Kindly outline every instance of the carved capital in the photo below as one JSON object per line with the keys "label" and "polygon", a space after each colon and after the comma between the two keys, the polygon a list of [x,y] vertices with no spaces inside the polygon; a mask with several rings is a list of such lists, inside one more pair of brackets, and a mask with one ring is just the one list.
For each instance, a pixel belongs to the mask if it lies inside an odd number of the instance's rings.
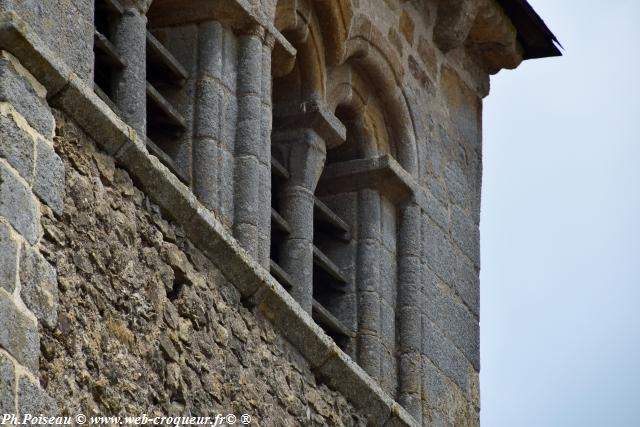
{"label": "carved capital", "polygon": [[142,14],[146,14],[153,1],[154,0],[119,0],[124,9],[127,10],[135,9]]}
{"label": "carved capital", "polygon": [[326,146],[323,140],[316,132],[311,129],[303,128],[291,131],[278,132],[273,135],[273,141],[276,151],[279,151],[286,160],[290,176],[289,183],[294,186],[299,186],[308,190],[313,194],[323,170],[326,159]]}
{"label": "carved capital", "polygon": [[338,146],[346,140],[346,129],[340,121],[327,107],[323,101],[317,100],[309,100],[277,107],[274,118],[274,129],[286,129],[307,128],[312,130],[320,136],[328,149]]}

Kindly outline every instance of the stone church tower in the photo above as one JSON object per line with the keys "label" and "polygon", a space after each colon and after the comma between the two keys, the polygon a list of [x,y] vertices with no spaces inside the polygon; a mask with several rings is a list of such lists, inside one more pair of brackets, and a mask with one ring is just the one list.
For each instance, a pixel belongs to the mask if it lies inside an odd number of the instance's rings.
{"label": "stone church tower", "polygon": [[554,36],[525,0],[0,0],[0,414],[63,416],[123,416],[205,416],[249,414],[252,425],[372,425],[477,426],[479,422],[479,235],[482,100],[489,92],[489,76],[531,58],[559,55]]}

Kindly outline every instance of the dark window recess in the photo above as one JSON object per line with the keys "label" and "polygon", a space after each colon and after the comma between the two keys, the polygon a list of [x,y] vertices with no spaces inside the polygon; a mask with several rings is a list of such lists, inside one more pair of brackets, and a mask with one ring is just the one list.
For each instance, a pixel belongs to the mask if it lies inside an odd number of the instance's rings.
{"label": "dark window recess", "polygon": [[175,151],[175,147],[187,127],[186,119],[169,99],[175,99],[183,88],[189,76],[186,70],[173,55],[151,32],[147,32],[146,39],[147,44],[146,48],[147,52],[146,64],[147,68],[147,147],[155,155],[175,174],[184,182],[188,184],[189,180],[176,165],[171,155]]}
{"label": "dark window recess", "polygon": [[351,233],[350,226],[330,209],[326,204],[316,197],[314,209],[314,238],[313,257],[314,261],[313,280],[313,318],[340,347],[344,347],[350,338],[354,338],[354,332],[345,326],[332,312],[332,308],[344,294],[349,284],[350,279],[345,275],[339,266],[331,259],[330,254],[334,249],[338,249],[351,241]]}
{"label": "dark window recess", "polygon": [[126,62],[118,53],[116,48],[112,42],[112,36],[114,25],[122,17],[123,9],[117,0],[95,0],[94,8],[94,90],[101,98],[115,110],[117,110],[114,105],[112,100],[113,96],[113,89],[120,70],[126,66]]}
{"label": "dark window recess", "polygon": [[271,236],[270,259],[270,271],[274,278],[276,278],[285,289],[289,290],[293,287],[292,279],[280,265],[280,253],[283,243],[291,231],[289,224],[280,214],[280,200],[282,196],[282,191],[286,182],[289,178],[289,173],[285,166],[274,156],[272,156],[271,163],[272,206],[271,207]]}

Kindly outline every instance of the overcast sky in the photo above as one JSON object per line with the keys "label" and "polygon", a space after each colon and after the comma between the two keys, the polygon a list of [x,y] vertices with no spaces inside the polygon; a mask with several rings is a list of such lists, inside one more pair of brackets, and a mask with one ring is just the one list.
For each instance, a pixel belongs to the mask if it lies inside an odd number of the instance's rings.
{"label": "overcast sky", "polygon": [[640,4],[640,0],[529,0],[566,48],[562,58],[527,61],[514,71],[503,71],[493,77],[491,93],[484,103],[484,171],[481,227],[482,255],[481,288],[481,415],[483,427],[640,426]]}

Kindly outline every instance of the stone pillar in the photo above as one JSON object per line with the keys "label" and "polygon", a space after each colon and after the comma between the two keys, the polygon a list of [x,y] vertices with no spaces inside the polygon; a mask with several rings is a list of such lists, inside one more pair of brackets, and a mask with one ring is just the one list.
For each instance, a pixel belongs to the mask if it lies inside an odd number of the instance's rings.
{"label": "stone pillar", "polygon": [[124,12],[120,19],[114,24],[113,35],[113,43],[127,64],[116,77],[114,88],[114,102],[122,114],[124,121],[141,135],[146,135],[146,42],[147,20],[143,9],[132,0],[123,4]]}
{"label": "stone pillar", "polygon": [[358,361],[361,367],[376,380],[380,380],[382,345],[380,336],[381,316],[381,309],[380,284],[381,280],[380,255],[382,249],[381,236],[381,203],[378,191],[371,189],[363,189],[358,191],[358,236],[357,269],[356,275],[358,299]]}
{"label": "stone pillar", "polygon": [[282,268],[291,276],[293,283],[292,296],[306,312],[311,313],[313,297],[313,236],[314,232],[313,221],[315,198],[314,193],[326,159],[326,150],[324,141],[313,130],[306,129],[295,132],[287,132],[288,139],[285,143],[287,147],[290,178],[284,190],[283,198],[282,215],[288,222],[291,228],[291,232],[283,244],[280,255]]}
{"label": "stone pillar", "polygon": [[272,120],[273,116],[272,105],[272,53],[275,41],[273,35],[267,33],[262,48],[262,73],[261,114],[260,126],[261,140],[259,155],[260,210],[258,212],[258,258],[268,270],[270,261],[271,221],[271,150]]}
{"label": "stone pillar", "polygon": [[197,69],[193,150],[193,191],[203,205],[219,214],[225,224],[230,227],[233,222],[233,182],[229,178],[233,176],[234,158],[235,132],[229,132],[230,127],[235,131],[237,101],[235,97],[236,86],[235,51],[237,46],[235,36],[217,21],[200,23],[198,30],[198,65]]}
{"label": "stone pillar", "polygon": [[269,262],[269,239],[260,236],[270,235],[270,230],[260,230],[265,227],[263,214],[270,211],[270,185],[264,182],[270,175],[270,138],[266,138],[267,132],[263,132],[262,110],[263,88],[263,65],[264,61],[263,38],[264,29],[260,29],[239,37],[237,92],[238,112],[235,146],[234,194],[235,199],[233,232],[240,244],[266,268]]}
{"label": "stone pillar", "polygon": [[399,362],[399,403],[409,411],[416,420],[420,421],[422,413],[421,402],[421,319],[420,304],[422,292],[421,288],[421,210],[416,204],[410,203],[400,208],[400,214],[398,244],[398,297],[397,312],[399,336],[398,346]]}

